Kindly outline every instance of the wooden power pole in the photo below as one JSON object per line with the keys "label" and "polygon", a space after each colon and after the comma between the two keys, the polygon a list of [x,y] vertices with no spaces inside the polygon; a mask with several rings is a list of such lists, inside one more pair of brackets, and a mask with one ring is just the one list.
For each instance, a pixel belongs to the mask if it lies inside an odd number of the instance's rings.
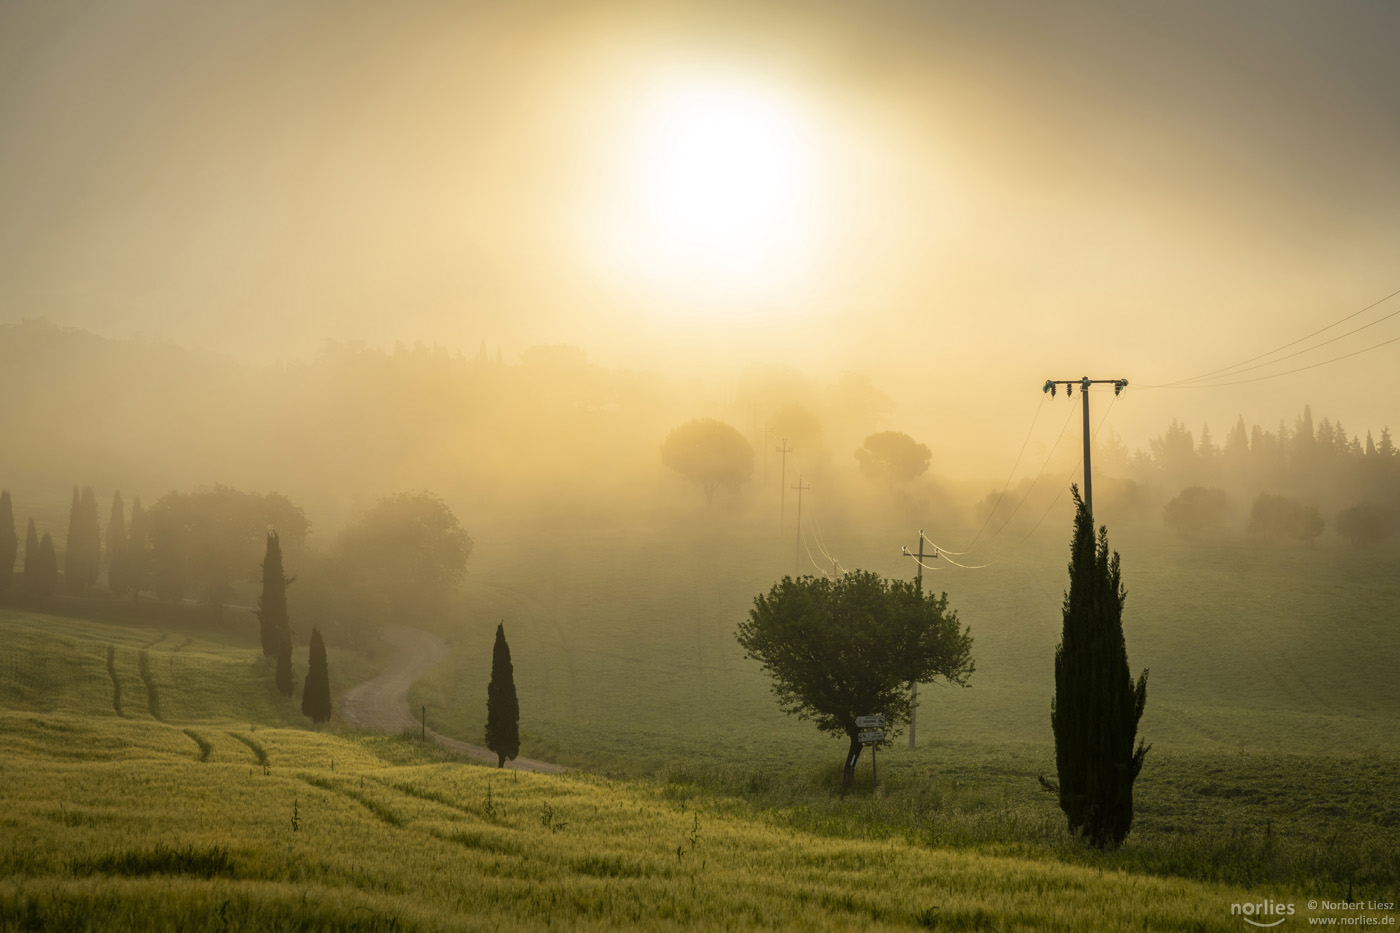
{"label": "wooden power pole", "polygon": [[800,573],[800,553],[802,541],[801,513],[802,495],[803,491],[812,488],[804,483],[803,476],[799,474],[798,483],[792,486],[798,492],[797,509],[797,527],[795,549],[795,576]]}
{"label": "wooden power pole", "polygon": [[[923,561],[925,557],[924,548],[925,536],[921,528],[918,534],[918,547],[917,554],[910,552],[907,546],[902,549],[904,556],[916,559],[916,589],[922,597],[922,575],[924,567]],[[910,687],[911,697],[911,711],[909,727],[909,747],[914,749],[916,742],[917,688],[917,682],[911,681]],[[938,558],[937,548],[930,557]]]}
{"label": "wooden power pole", "polygon": [[793,448],[789,447],[785,436],[774,450],[782,455],[780,471],[780,533],[785,529],[785,493],[787,486],[785,464],[787,454],[793,452]]}
{"label": "wooden power pole", "polygon": [[1091,384],[1113,384],[1115,397],[1129,384],[1127,379],[1106,379],[1092,380],[1085,376],[1078,380],[1047,380],[1041,388],[1053,397],[1056,393],[1056,386],[1065,385],[1067,397],[1072,397],[1073,386],[1080,385],[1083,404],[1083,473],[1084,495],[1083,500],[1090,514],[1093,514],[1092,497],[1091,449],[1091,434],[1088,389]]}

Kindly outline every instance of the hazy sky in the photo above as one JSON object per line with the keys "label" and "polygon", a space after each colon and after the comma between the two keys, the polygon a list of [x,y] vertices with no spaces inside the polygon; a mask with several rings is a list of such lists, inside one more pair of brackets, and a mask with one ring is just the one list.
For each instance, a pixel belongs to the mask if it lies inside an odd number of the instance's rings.
{"label": "hazy sky", "polygon": [[[1400,288],[1400,6],[1387,2],[1150,2],[436,3],[9,0],[0,4],[0,321],[39,315],[113,336],[156,335],[252,361],[308,356],[327,338],[502,346],[509,357],[536,343],[573,342],[603,364],[668,368],[720,377],[750,365],[870,372],[913,421],[1026,422],[1044,378],[1125,376],[1142,385],[1181,379],[1275,348]],[[1400,343],[1308,374],[1216,390],[1135,393],[1124,428],[1178,414],[1190,421],[1274,420],[1308,403],[1376,428],[1395,419]],[[1329,347],[1343,353],[1400,334],[1400,317]],[[991,451],[1006,439],[977,437]]]}

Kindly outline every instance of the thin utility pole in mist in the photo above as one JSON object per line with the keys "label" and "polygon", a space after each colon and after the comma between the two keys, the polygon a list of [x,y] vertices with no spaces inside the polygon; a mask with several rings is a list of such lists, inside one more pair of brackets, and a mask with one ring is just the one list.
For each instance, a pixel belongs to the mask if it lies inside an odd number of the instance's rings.
{"label": "thin utility pole in mist", "polygon": [[812,488],[804,483],[803,476],[799,473],[799,480],[792,488],[796,489],[798,494],[797,507],[797,528],[795,548],[795,576],[800,575],[800,553],[802,541],[801,522],[802,491]]}
{"label": "thin utility pole in mist", "polygon": [[1083,475],[1084,493],[1083,500],[1088,511],[1092,515],[1091,435],[1088,390],[1091,384],[1113,384],[1115,397],[1129,384],[1127,379],[1106,379],[1092,380],[1085,376],[1078,380],[1047,380],[1041,389],[1054,397],[1057,385],[1065,385],[1067,397],[1072,397],[1073,387],[1079,384],[1083,401]]}
{"label": "thin utility pole in mist", "polygon": [[[906,545],[902,549],[903,555],[916,559],[916,589],[922,596],[922,574],[924,567],[923,562],[925,557],[924,548],[925,536],[921,528],[918,534],[918,549],[917,554],[910,552]],[[911,681],[910,685],[911,697],[911,711],[909,727],[909,748],[914,749],[916,741],[917,685],[917,681]],[[938,555],[936,547],[935,553],[929,556],[937,559]]]}
{"label": "thin utility pole in mist", "polygon": [[769,424],[765,421],[764,428],[763,442],[764,454],[764,486],[769,482],[768,458],[770,438],[772,432]]}
{"label": "thin utility pole in mist", "polygon": [[773,449],[782,455],[780,479],[780,533],[785,529],[785,491],[787,486],[785,469],[786,455],[794,450],[787,445],[787,439],[783,437],[779,446]]}

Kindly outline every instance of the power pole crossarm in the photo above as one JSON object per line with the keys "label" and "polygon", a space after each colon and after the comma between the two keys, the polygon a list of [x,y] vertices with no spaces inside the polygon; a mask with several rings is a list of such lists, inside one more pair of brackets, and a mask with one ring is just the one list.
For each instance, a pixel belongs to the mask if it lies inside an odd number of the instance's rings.
{"label": "power pole crossarm", "polygon": [[1042,389],[1054,398],[1057,386],[1064,385],[1067,397],[1072,397],[1074,386],[1080,386],[1083,403],[1083,438],[1084,502],[1091,516],[1093,511],[1092,502],[1091,442],[1088,388],[1094,384],[1113,384],[1115,397],[1129,384],[1127,379],[1105,379],[1091,380],[1086,376],[1076,380],[1046,380]]}

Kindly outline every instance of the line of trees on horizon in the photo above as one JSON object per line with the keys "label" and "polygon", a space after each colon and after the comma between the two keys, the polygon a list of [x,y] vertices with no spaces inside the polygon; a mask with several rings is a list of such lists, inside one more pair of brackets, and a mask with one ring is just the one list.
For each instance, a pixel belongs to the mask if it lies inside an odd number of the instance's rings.
{"label": "line of trees on horizon", "polygon": [[1273,430],[1247,424],[1241,416],[1219,444],[1206,423],[1197,435],[1175,418],[1161,434],[1150,439],[1147,450],[1129,451],[1113,431],[1093,452],[1097,501],[1116,515],[1130,517],[1160,516],[1166,527],[1183,535],[1204,535],[1224,530],[1234,520],[1255,537],[1311,542],[1329,525],[1335,533],[1357,545],[1371,545],[1400,532],[1400,455],[1388,426],[1376,433],[1350,434],[1340,421],[1324,417],[1315,423],[1310,406],[1306,405],[1291,427],[1282,419]]}
{"label": "line of trees on horizon", "polygon": [[269,533],[276,535],[280,550],[303,567],[301,614],[351,640],[359,640],[390,621],[443,612],[464,577],[473,542],[447,504],[432,492],[402,493],[384,498],[353,521],[321,552],[307,546],[310,523],[303,510],[279,493],[249,493],[219,484],[192,492],[169,492],[146,510],[137,496],[127,511],[120,490],[114,493],[104,544],[92,487],[75,487],[65,547],[59,552],[50,533],[40,534],[31,516],[24,550],[20,551],[10,491],[0,489],[0,599],[46,600],[59,593],[82,597],[106,596],[137,601],[145,594],[171,605],[196,601],[219,616],[232,598],[254,598],[253,585],[263,580],[261,556]]}

